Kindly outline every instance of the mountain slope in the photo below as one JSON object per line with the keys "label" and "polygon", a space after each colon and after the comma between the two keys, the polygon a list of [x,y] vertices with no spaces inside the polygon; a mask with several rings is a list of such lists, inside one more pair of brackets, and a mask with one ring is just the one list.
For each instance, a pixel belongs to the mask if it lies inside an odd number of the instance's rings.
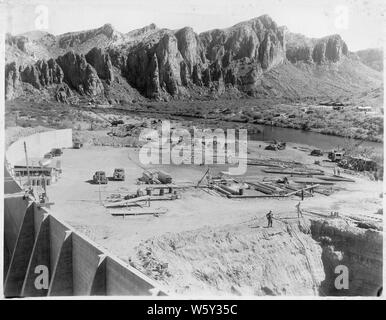
{"label": "mountain slope", "polygon": [[383,55],[383,51],[380,47],[379,49],[369,49],[357,51],[356,53],[362,63],[374,69],[375,70],[382,72],[383,70],[383,59],[384,59]]}
{"label": "mountain slope", "polygon": [[310,39],[298,34],[292,34],[284,27],[279,27],[267,14],[224,29],[216,29],[197,34],[189,26],[178,30],[159,29],[153,24],[124,34],[116,31],[109,23],[97,29],[54,36],[42,31],[15,36],[8,35],[6,41],[6,99],[13,99],[26,93],[25,87],[29,88],[28,92],[56,91],[54,96],[61,101],[67,101],[70,96],[87,97],[111,103],[123,101],[136,101],[146,98],[161,100],[195,98],[205,95],[215,98],[225,94],[237,96],[244,95],[292,98],[315,97],[345,98],[361,91],[374,90],[382,86],[382,74],[364,65],[356,55],[349,52],[346,44],[338,34],[318,39]]}

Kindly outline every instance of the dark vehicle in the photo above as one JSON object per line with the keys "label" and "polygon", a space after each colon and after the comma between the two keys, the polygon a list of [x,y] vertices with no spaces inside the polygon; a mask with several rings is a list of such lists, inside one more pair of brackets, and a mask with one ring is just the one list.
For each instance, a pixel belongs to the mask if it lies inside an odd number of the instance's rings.
{"label": "dark vehicle", "polygon": [[80,142],[74,142],[73,144],[73,148],[75,149],[79,149],[84,145]]}
{"label": "dark vehicle", "polygon": [[93,183],[98,184],[107,184],[108,182],[108,180],[104,171],[97,171],[93,176]]}
{"label": "dark vehicle", "polygon": [[112,122],[111,120],[111,125],[114,126],[121,125],[119,124],[124,124],[124,121],[122,120],[113,120]]}
{"label": "dark vehicle", "polygon": [[44,156],[44,159],[51,159],[53,156],[50,151],[48,154],[47,152]]}
{"label": "dark vehicle", "polygon": [[323,156],[323,152],[319,149],[315,149],[311,151],[310,155],[313,156]]}
{"label": "dark vehicle", "polygon": [[113,179],[115,180],[124,181],[125,179],[125,172],[123,168],[116,168],[115,170],[114,168]]}
{"label": "dark vehicle", "polygon": [[331,152],[329,152],[328,157],[332,162],[338,162],[342,160],[344,156],[345,155],[341,152],[333,151]]}
{"label": "dark vehicle", "polygon": [[63,153],[61,149],[59,148],[52,148],[50,152],[53,157],[57,157],[62,155]]}

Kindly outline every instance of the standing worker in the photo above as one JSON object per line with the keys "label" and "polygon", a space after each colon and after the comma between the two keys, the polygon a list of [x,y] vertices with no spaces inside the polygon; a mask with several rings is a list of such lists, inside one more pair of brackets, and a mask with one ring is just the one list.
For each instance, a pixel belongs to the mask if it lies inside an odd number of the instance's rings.
{"label": "standing worker", "polygon": [[301,208],[301,203],[300,200],[296,206],[297,210],[298,218],[302,217],[303,219],[303,216]]}
{"label": "standing worker", "polygon": [[268,222],[268,227],[272,227],[273,218],[273,214],[271,210],[266,214],[266,215]]}

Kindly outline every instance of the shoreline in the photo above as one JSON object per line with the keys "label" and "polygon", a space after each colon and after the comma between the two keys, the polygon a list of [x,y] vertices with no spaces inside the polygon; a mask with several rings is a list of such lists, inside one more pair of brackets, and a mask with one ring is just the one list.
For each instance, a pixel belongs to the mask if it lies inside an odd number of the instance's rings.
{"label": "shoreline", "polygon": [[[348,137],[342,134],[334,133],[324,132],[315,128],[311,128],[308,130],[303,130],[303,129],[294,127],[290,124],[287,125],[275,122],[271,125],[269,120],[263,120],[256,122],[250,122],[231,120],[224,119],[213,117],[208,117],[193,115],[186,113],[173,113],[165,111],[164,112],[157,110],[158,111],[132,110],[128,109],[114,106],[115,107],[93,107],[93,109],[104,110],[113,110],[125,112],[125,114],[131,114],[145,117],[149,118],[153,118],[158,115],[168,116],[172,120],[180,120],[193,121],[195,120],[207,122],[214,121],[221,121],[221,122],[233,124],[235,127],[243,124],[249,126],[255,127],[261,126],[283,128],[296,130],[300,132],[309,132],[321,134],[327,136],[345,138],[352,140],[376,143],[382,144],[385,142],[377,138],[362,138],[358,136]],[[179,118],[183,119],[175,119],[174,117]]]}

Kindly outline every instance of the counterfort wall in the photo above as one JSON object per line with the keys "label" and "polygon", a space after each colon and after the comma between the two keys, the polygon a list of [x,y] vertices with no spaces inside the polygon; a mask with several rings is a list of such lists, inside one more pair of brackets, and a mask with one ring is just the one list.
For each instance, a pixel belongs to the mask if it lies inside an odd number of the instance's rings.
{"label": "counterfort wall", "polygon": [[11,168],[25,159],[24,148],[24,141],[27,145],[28,156],[39,158],[53,148],[67,148],[72,146],[72,129],[64,129],[39,133],[20,139],[9,146],[6,152],[4,195],[4,297],[17,297],[91,295],[165,295],[165,291],[160,288],[155,282],[138,271],[112,255],[76,231],[70,226],[55,217],[55,208],[51,211],[42,207],[30,199],[23,199],[23,190],[13,178]]}

